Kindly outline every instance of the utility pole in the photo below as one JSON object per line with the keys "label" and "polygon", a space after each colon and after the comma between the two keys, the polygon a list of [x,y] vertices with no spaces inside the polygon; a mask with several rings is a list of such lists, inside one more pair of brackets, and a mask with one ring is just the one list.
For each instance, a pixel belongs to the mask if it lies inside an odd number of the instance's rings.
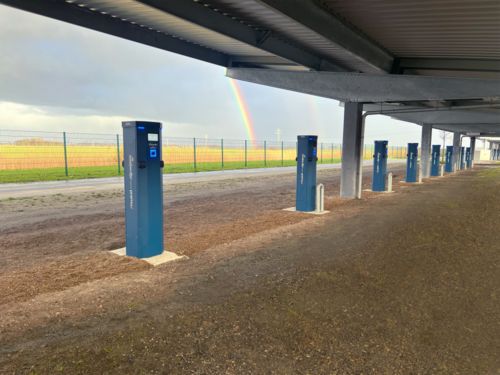
{"label": "utility pole", "polygon": [[281,129],[277,128],[275,132],[276,138],[276,142],[278,142],[278,144],[281,140]]}

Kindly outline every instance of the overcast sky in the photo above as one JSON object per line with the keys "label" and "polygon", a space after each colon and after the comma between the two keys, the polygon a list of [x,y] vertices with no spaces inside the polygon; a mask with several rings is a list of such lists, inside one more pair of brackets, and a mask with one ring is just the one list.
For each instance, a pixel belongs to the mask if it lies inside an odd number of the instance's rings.
{"label": "overcast sky", "polygon": [[[245,139],[247,135],[236,101],[223,68],[164,51],[0,5],[0,129],[11,129],[111,133],[121,132],[121,121],[131,119],[156,120],[163,122],[165,131],[171,136]],[[280,128],[282,140],[294,140],[297,134],[318,134],[322,140],[341,141],[343,110],[336,101],[240,82],[254,125],[257,139],[276,139],[276,130]],[[369,143],[376,139],[387,139],[394,145],[420,141],[420,127],[381,116],[368,117],[365,140]]]}

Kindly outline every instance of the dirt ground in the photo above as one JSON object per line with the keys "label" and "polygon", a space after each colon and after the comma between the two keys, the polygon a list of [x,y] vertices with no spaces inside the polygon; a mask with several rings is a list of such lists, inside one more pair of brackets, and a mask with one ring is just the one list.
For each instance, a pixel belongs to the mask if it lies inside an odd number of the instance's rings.
{"label": "dirt ground", "polygon": [[[475,170],[428,181],[422,185],[399,184],[396,177],[394,194],[366,193],[361,201],[339,201],[339,171],[321,171],[319,181],[325,184],[329,214],[317,217],[280,210],[293,204],[293,175],[176,185],[166,192],[166,246],[170,250],[189,255],[190,259],[153,268],[141,261],[121,258],[103,251],[123,246],[123,199],[119,191],[70,195],[61,195],[0,201],[0,373],[69,374],[189,373],[202,374],[288,373],[311,374],[500,374],[500,231],[500,167],[478,166]],[[398,176],[403,170],[393,168]]]}

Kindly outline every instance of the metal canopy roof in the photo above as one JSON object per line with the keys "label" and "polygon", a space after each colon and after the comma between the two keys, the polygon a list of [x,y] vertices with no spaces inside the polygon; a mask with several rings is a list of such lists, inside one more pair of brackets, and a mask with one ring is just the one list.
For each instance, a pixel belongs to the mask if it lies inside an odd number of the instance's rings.
{"label": "metal canopy roof", "polygon": [[[230,68],[251,68],[308,71],[353,72],[373,74],[416,75],[464,78],[477,78],[500,83],[500,2],[495,0],[421,0],[412,2],[395,0],[120,0],[0,0],[4,4],[92,29]],[[435,94],[411,104],[425,107],[436,106]],[[438,106],[448,107],[456,105],[453,101],[442,98]],[[491,102],[490,98],[473,96],[469,97],[475,101]]]}

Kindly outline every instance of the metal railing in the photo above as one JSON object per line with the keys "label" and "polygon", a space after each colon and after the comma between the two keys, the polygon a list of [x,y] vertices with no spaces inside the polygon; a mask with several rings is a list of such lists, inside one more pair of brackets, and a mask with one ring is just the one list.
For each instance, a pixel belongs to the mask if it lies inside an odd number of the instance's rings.
{"label": "metal railing", "polygon": [[[74,178],[84,178],[110,176],[122,174],[121,159],[123,155],[122,136],[118,134],[99,134],[0,130],[0,182],[35,181]],[[296,141],[258,141],[202,138],[184,138],[164,136],[162,150],[166,173],[206,171],[228,169],[292,166],[296,164]],[[318,145],[318,163],[340,163],[342,150],[339,143],[321,141]],[[392,146],[389,149],[389,158],[404,158],[406,154],[406,147]],[[372,159],[373,145],[366,145],[364,151],[364,159]]]}

